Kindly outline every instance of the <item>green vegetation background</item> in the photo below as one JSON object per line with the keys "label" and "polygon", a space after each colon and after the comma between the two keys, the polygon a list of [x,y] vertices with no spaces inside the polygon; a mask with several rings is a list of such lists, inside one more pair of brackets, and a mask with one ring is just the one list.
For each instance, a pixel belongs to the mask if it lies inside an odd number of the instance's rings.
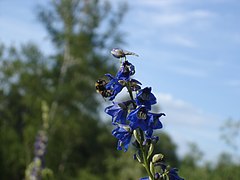
{"label": "green vegetation background", "polygon": [[[6,47],[1,43],[0,50],[0,150],[0,180],[22,180],[27,167],[33,159],[34,143],[38,130],[42,128],[42,116],[41,105],[42,101],[46,101],[50,109],[47,153],[45,166],[53,172],[53,176],[44,179],[71,180],[79,179],[94,180],[108,179],[123,180],[134,180],[145,175],[142,167],[133,160],[131,151],[124,153],[116,150],[116,140],[111,135],[110,119],[107,121],[100,118],[99,111],[104,110],[100,103],[104,102],[95,92],[95,81],[107,72],[115,74],[117,62],[113,62],[108,52],[114,47],[121,45],[124,41],[124,34],[118,30],[127,8],[126,4],[113,5],[108,1],[61,0],[49,2],[49,6],[43,7],[39,6],[36,14],[47,31],[55,50],[51,55],[46,55],[40,51],[41,44],[27,43],[18,48],[14,47]],[[196,180],[205,179],[217,180],[222,179],[240,179],[239,164],[234,164],[228,155],[221,156],[215,166],[209,164],[198,166],[198,162],[201,158],[201,152],[193,145],[190,152],[182,159],[176,156],[176,146],[167,134],[160,134],[160,144],[157,149],[165,155],[167,161],[173,166],[177,166],[180,170],[179,174],[186,179]]]}

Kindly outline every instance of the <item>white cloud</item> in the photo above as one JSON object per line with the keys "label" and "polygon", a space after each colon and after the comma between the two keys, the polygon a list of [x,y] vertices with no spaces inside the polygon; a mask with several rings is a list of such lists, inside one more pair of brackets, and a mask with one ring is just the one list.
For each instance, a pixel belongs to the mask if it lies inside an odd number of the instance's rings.
{"label": "white cloud", "polygon": [[203,117],[205,116],[202,111],[202,110],[197,108],[192,105],[191,104],[179,99],[176,99],[170,94],[159,93],[157,96],[157,100],[158,99],[163,111],[167,113],[167,117],[175,124],[175,123],[183,125],[188,125],[186,126],[192,125],[190,126],[200,125],[205,123],[205,121]]}
{"label": "white cloud", "polygon": [[174,6],[178,6],[182,4],[191,4],[195,5],[193,4],[206,3],[211,4],[211,3],[215,4],[224,3],[228,3],[237,2],[237,0],[193,0],[195,1],[191,0],[139,0],[139,4],[140,3],[146,6],[150,6],[165,7]]}
{"label": "white cloud", "polygon": [[211,11],[201,9],[198,9],[191,11],[188,13],[187,14],[187,15],[192,18],[203,19],[213,18],[217,16],[217,14]]}
{"label": "white cloud", "polygon": [[[188,143],[191,142],[196,143],[199,147],[205,154],[205,160],[214,160],[217,156],[219,154],[223,151],[225,147],[223,142],[221,142],[219,138],[220,135],[219,126],[220,128],[219,119],[211,115],[206,113],[202,110],[183,100],[174,98],[171,94],[162,93],[158,93],[157,96],[158,101],[161,107],[162,112],[166,113],[166,117],[162,118],[162,122],[164,126],[163,129],[167,131],[171,136],[174,141],[178,146],[178,153],[183,156],[187,151],[188,147]],[[215,148],[214,152],[210,150]]]}
{"label": "white cloud", "polygon": [[187,17],[183,14],[179,13],[155,13],[155,15],[152,15],[152,19],[153,23],[157,24],[155,25],[166,26],[176,26],[180,24],[182,24],[187,21]]}
{"label": "white cloud", "polygon": [[141,23],[144,17],[146,23],[150,22],[156,25],[165,26],[174,26],[181,25],[185,23],[190,25],[195,22],[198,23],[204,20],[211,21],[211,19],[217,16],[217,14],[207,9],[199,9],[197,5],[196,7],[196,2],[198,5],[198,1],[184,0],[141,0],[137,3],[133,2],[134,3],[129,3],[131,8],[136,10],[140,15],[141,13],[141,18],[137,18],[137,20],[141,21]]}
{"label": "white cloud", "polygon": [[193,48],[197,47],[197,44],[192,40],[188,37],[180,35],[181,34],[175,34],[173,35],[168,35],[163,37],[163,41],[167,42],[168,43],[182,46],[186,47]]}
{"label": "white cloud", "polygon": [[157,11],[149,12],[144,12],[146,17],[149,16],[148,18],[151,17],[151,23],[152,21],[155,25],[166,26],[171,26],[186,25],[186,24],[191,26],[194,24],[205,23],[207,20],[207,22],[211,22],[213,19],[217,17],[217,14],[214,12],[207,10],[203,9],[187,10],[186,9],[182,10],[174,10],[170,9],[170,10]]}
{"label": "white cloud", "polygon": [[[130,35],[133,34],[137,36],[136,39],[140,37],[146,37],[141,40],[146,44],[150,44],[153,42],[148,39],[155,39],[155,42],[162,42],[167,43],[171,45],[175,45],[182,46],[188,48],[198,48],[202,46],[202,40],[204,39],[199,39],[199,33],[205,33],[209,34],[209,29],[210,31],[214,24],[219,17],[218,13],[211,10],[207,8],[201,8],[195,5],[193,6],[188,6],[188,4],[192,2],[188,0],[160,0],[162,1],[154,0],[141,0],[137,3],[133,2],[129,2],[130,6],[130,16],[134,16],[138,18],[130,18],[126,20],[126,24],[133,24],[133,26],[129,26],[128,29]],[[137,33],[131,33],[136,32],[137,27]]]}
{"label": "white cloud", "polygon": [[182,75],[187,76],[198,78],[205,78],[209,75],[208,74],[205,70],[200,69],[196,69],[196,67],[186,67],[176,66],[172,66],[170,70],[174,72],[175,73]]}
{"label": "white cloud", "polygon": [[172,6],[186,2],[186,0],[141,0],[138,2],[142,4],[140,5],[147,6],[162,7],[166,7],[164,8]]}

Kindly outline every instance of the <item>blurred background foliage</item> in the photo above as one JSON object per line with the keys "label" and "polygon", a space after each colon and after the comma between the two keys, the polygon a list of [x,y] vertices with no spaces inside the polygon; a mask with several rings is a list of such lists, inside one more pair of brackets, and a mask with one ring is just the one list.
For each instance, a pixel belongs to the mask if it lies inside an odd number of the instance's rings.
{"label": "blurred background foliage", "polygon": [[[0,179],[22,180],[27,166],[33,160],[34,142],[38,131],[42,126],[41,102],[46,101],[50,109],[49,114],[49,123],[48,142],[45,166],[53,172],[53,176],[47,179],[69,180],[74,179],[99,180],[103,179],[134,180],[144,176],[144,172],[138,163],[133,160],[131,150],[126,153],[116,150],[116,141],[111,135],[110,121],[102,121],[99,111],[99,107],[103,110],[101,104],[103,100],[96,94],[94,85],[96,80],[107,72],[112,73],[116,72],[116,63],[110,60],[109,50],[124,43],[124,33],[118,30],[128,6],[123,3],[114,6],[110,1],[87,0],[57,0],[49,2],[48,6],[38,7],[37,15],[40,21],[46,29],[55,48],[51,55],[47,55],[40,51],[39,45],[32,43],[24,44],[19,48],[0,45],[0,81],[1,85],[0,96]],[[240,164],[233,161],[235,154],[223,154],[216,163],[198,164],[203,155],[194,143],[189,145],[190,152],[180,159],[176,152],[177,148],[170,136],[166,133],[160,133],[160,144],[156,150],[165,155],[166,161],[180,169],[180,175],[186,179],[240,179]],[[228,137],[226,133],[224,137]],[[231,145],[235,143],[231,141]]]}

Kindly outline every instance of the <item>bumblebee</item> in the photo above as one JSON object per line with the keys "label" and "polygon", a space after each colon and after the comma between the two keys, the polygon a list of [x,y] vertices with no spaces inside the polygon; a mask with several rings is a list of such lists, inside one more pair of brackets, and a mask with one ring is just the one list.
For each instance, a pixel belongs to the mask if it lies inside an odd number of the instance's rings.
{"label": "bumblebee", "polygon": [[107,90],[106,87],[107,83],[104,79],[100,79],[96,81],[95,86],[97,92],[102,95],[103,98],[107,98],[111,96],[113,92],[111,90]]}

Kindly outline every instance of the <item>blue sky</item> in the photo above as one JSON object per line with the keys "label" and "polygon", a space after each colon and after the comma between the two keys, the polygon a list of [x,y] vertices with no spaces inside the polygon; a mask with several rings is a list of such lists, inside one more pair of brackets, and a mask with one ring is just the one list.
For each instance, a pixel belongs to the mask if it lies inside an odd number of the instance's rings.
{"label": "blue sky", "polygon": [[[240,2],[235,0],[139,0],[137,1],[129,1],[129,10],[121,27],[127,34],[125,38],[127,43],[123,48],[137,53],[141,57],[129,57],[129,59],[136,67],[136,73],[135,78],[139,80],[146,86],[151,86],[163,111],[168,115],[163,119],[164,129],[171,134],[173,139],[178,145],[178,150],[179,154],[184,154],[187,150],[187,142],[196,142],[205,154],[205,159],[212,160],[222,151],[231,151],[220,139],[220,127],[227,118],[240,119],[240,53],[239,49],[240,45],[240,25],[239,21],[240,15]],[[47,2],[38,0],[34,1],[28,0],[23,1],[5,0],[0,0],[0,30],[1,28],[0,41],[5,43],[18,45],[25,42],[32,41],[38,43],[46,53],[52,52],[52,48],[47,35],[41,24],[37,22],[34,10],[36,3]],[[240,144],[240,137],[237,143]]]}
{"label": "blue sky", "polygon": [[[166,112],[167,116],[164,121],[166,131],[170,133],[179,146],[179,153],[183,155],[187,148],[186,144],[189,142],[196,142],[205,154],[206,159],[214,159],[218,153],[230,150],[219,138],[220,132],[219,128],[227,118],[240,119],[240,113],[239,109],[240,105],[240,54],[239,50],[240,44],[240,25],[238,22],[240,15],[240,2],[232,0],[164,0],[160,1],[154,0],[139,0],[138,3],[130,3],[130,10],[123,27],[129,32],[128,41],[128,46],[129,50],[133,50],[140,54],[139,62],[136,58],[132,60],[137,65],[137,77],[149,86],[152,86],[154,91],[158,93],[158,99],[163,111]],[[240,146],[240,137],[237,142]]]}

